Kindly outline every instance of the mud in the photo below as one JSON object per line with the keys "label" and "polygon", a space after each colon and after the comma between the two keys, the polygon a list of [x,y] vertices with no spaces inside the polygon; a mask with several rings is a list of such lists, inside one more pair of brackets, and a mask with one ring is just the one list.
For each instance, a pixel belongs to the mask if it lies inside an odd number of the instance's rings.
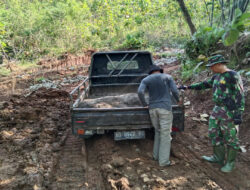
{"label": "mud", "polygon": [[[45,187],[50,183],[51,177],[51,172],[53,169],[58,150],[63,143],[63,139],[65,139],[65,131],[69,126],[68,102],[63,91],[49,90],[44,89],[26,98],[21,95],[16,95],[9,98],[9,101],[6,101],[8,105],[4,109],[0,110],[1,121],[0,122],[1,127],[0,146],[1,155],[0,160],[1,166],[0,171],[1,177],[0,187],[4,189],[31,189],[37,187]],[[11,172],[7,169],[11,167]]]}
{"label": "mud", "polygon": [[86,162],[84,162],[83,156],[81,153],[81,149],[84,143],[85,142],[81,139],[76,139],[71,133],[68,129],[67,133],[67,137],[66,141],[59,154],[58,160],[55,169],[54,167],[53,175],[49,189],[57,190],[66,189],[79,189],[85,186],[86,176]]}
{"label": "mud", "polygon": [[[153,137],[153,130],[147,131],[145,140],[114,141],[112,133],[97,136],[84,140],[72,136],[70,125],[69,100],[68,94],[78,83],[69,83],[58,89],[47,89],[41,88],[25,97],[24,92],[33,82],[28,80],[17,82],[17,91],[13,94],[7,94],[2,90],[0,94],[0,189],[7,190],[55,190],[59,189],[86,190],[155,190],[174,189],[178,190],[185,189],[195,190],[199,189],[210,190],[243,190],[250,189],[250,147],[249,140],[250,136],[249,123],[244,122],[240,130],[241,143],[247,151],[246,153],[240,152],[237,159],[236,168],[232,173],[226,174],[221,173],[219,165],[207,163],[201,160],[201,156],[211,154],[212,150],[207,134],[208,122],[191,119],[202,113],[210,113],[213,106],[211,95],[207,91],[201,94],[196,92],[186,92],[186,100],[192,103],[186,108],[185,131],[174,136],[172,143],[171,158],[173,165],[169,167],[159,167],[158,163],[152,159]],[[249,114],[249,101],[244,118]],[[176,68],[179,66],[171,65],[169,66]],[[171,70],[177,74],[177,70]],[[165,72],[169,72],[166,67]]]}

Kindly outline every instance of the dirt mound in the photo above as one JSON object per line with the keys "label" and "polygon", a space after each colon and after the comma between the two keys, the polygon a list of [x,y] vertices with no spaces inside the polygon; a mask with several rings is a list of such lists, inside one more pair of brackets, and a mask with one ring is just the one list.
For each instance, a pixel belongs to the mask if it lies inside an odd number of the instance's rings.
{"label": "dirt mound", "polygon": [[77,56],[69,53],[67,52],[63,54],[56,58],[43,59],[36,64],[39,65],[43,67],[44,68],[52,68],[60,66],[66,64],[66,65],[70,65],[72,66],[87,62],[89,64],[90,64],[89,60],[92,54],[95,53],[95,50],[90,50],[92,49],[88,50],[87,50],[80,55]]}

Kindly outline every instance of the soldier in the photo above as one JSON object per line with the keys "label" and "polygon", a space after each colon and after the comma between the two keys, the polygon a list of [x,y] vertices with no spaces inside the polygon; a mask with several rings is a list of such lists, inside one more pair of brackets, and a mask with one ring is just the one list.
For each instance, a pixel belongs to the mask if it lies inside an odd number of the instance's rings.
{"label": "soldier", "polygon": [[[222,165],[221,172],[231,172],[235,166],[235,162],[238,150],[240,149],[239,145],[238,132],[238,127],[242,122],[242,114],[244,110],[245,100],[244,101],[243,86],[242,81],[240,75],[236,72],[227,68],[226,64],[228,61],[221,55],[216,55],[209,58],[207,67],[210,67],[213,72],[216,73],[212,78],[206,81],[190,85],[191,86],[182,86],[178,89],[188,89],[201,90],[211,88],[213,89],[213,100],[215,103],[215,105],[209,119],[209,137],[211,138],[213,147],[213,156],[203,156],[202,158],[207,161],[214,163],[218,163]],[[225,154],[225,144],[227,148],[227,160],[224,166]]]}
{"label": "soldier", "polygon": [[159,161],[159,166],[169,166],[171,163],[169,159],[170,155],[171,141],[172,137],[171,136],[172,123],[173,119],[172,109],[171,94],[172,94],[176,101],[179,102],[179,96],[177,88],[175,83],[172,77],[168,74],[164,74],[162,69],[155,65],[152,65],[149,72],[149,76],[143,79],[138,89],[138,93],[140,101],[142,102],[143,106],[147,107],[148,105],[144,96],[146,88],[149,94],[149,111],[152,124],[155,129],[154,145],[153,152],[153,158]]}

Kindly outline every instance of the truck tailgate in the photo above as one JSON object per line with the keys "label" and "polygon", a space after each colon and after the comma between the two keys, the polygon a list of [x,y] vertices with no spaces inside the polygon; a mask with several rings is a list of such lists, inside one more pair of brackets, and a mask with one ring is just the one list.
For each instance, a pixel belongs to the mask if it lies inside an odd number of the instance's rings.
{"label": "truck tailgate", "polygon": [[[84,129],[95,129],[112,130],[135,129],[139,129],[148,128],[152,127],[150,119],[149,112],[147,108],[139,107],[129,107],[127,108],[106,108],[108,109],[102,108],[72,108],[71,112],[72,116],[72,125],[76,130],[81,128]],[[184,126],[184,112],[183,107],[173,106],[173,112],[174,118],[173,123],[173,127],[178,128],[176,129],[183,132]]]}

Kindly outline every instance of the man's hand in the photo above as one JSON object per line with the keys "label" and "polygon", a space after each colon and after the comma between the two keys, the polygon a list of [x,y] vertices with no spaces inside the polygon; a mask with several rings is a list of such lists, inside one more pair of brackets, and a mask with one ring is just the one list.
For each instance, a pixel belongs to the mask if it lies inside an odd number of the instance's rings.
{"label": "man's hand", "polygon": [[240,125],[242,122],[242,115],[240,114],[235,114],[233,118],[235,126],[236,125]]}
{"label": "man's hand", "polygon": [[183,106],[183,101],[181,100],[177,103],[179,106]]}
{"label": "man's hand", "polygon": [[188,89],[188,86],[182,85],[177,88],[180,90],[184,90]]}
{"label": "man's hand", "polygon": [[183,98],[179,98],[179,101],[176,103],[180,106],[184,105],[183,104]]}

